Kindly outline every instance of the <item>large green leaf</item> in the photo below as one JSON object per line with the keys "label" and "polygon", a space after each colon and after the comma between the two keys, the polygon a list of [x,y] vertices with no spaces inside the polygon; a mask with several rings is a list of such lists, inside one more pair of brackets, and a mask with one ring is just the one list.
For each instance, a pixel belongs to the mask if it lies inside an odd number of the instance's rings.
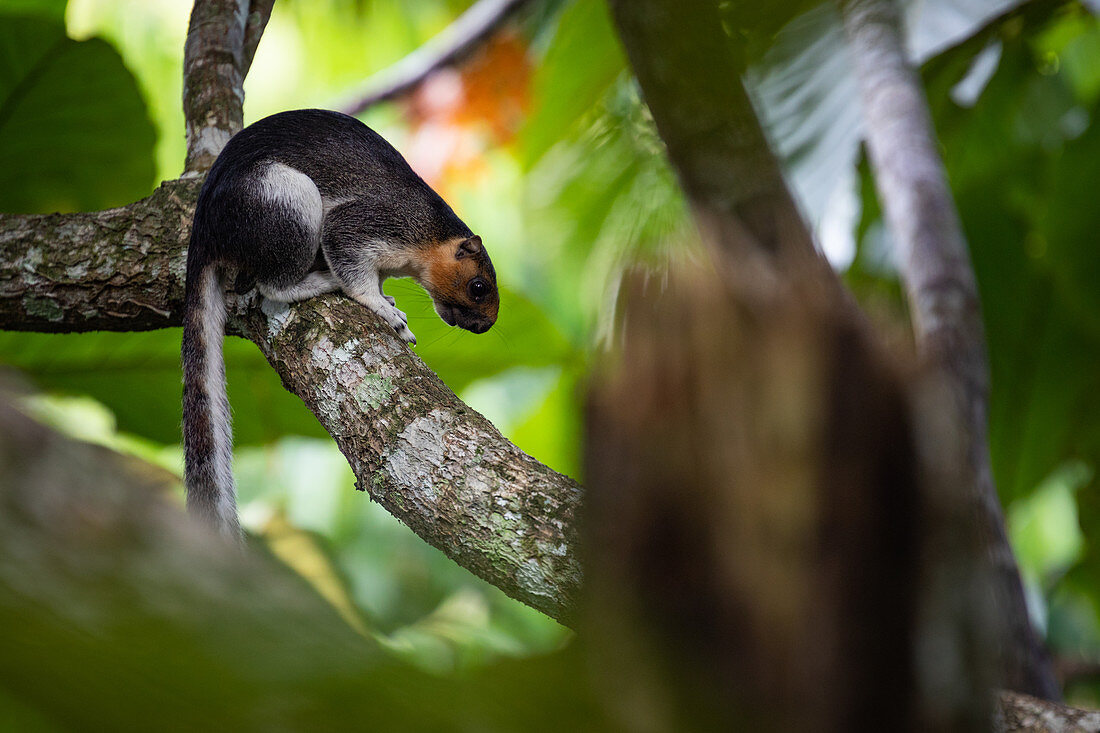
{"label": "large green leaf", "polygon": [[[1065,460],[1078,457],[1100,466],[1100,435],[1093,417],[1100,408],[1100,302],[1094,297],[1100,254],[1094,242],[1100,216],[1089,195],[1100,187],[1095,161],[1100,153],[1100,126],[1093,122],[1100,110],[1096,100],[1077,98],[1066,67],[1053,74],[1035,29],[1029,35],[1005,41],[1001,65],[973,110],[963,110],[943,100],[936,114],[947,163],[970,246],[982,296],[991,367],[991,447],[997,479],[1006,500],[1030,491]],[[930,87],[936,100],[946,98],[934,92],[952,81],[948,68],[932,71]],[[1096,21],[1079,30],[1084,36],[1100,36]],[[1070,17],[1052,20],[1053,25],[1077,22]]]}
{"label": "large green leaf", "polygon": [[42,15],[6,15],[0,7],[0,210],[25,213],[99,209],[124,204],[150,192],[154,176],[153,149],[155,134],[137,85],[116,51],[100,38],[77,42],[66,37],[63,22],[53,14],[55,4],[46,4]]}
{"label": "large green leaf", "polygon": [[[781,7],[725,8],[726,22],[754,39],[753,46],[768,46],[753,62],[746,79],[772,140],[782,158],[794,188],[812,224],[831,245],[829,232],[850,230],[858,211],[845,204],[856,183],[855,165],[862,136],[858,90],[838,12],[833,2],[802,2]],[[604,3],[576,0],[567,7],[535,79],[536,110],[523,133],[523,155],[528,167],[541,160],[554,144],[578,139],[578,122],[600,111],[598,103],[607,96],[625,63]],[[1021,0],[916,0],[904,3],[908,46],[915,61],[922,62],[974,35],[995,17],[1019,5]],[[631,171],[624,169],[618,180],[609,180],[599,198],[609,210],[615,203],[615,187],[629,187]],[[568,171],[569,176],[585,176],[587,152]],[[809,5],[816,5],[789,21],[775,34],[775,26],[787,19],[791,12]]]}
{"label": "large green leaf", "polygon": [[0,0],[0,15],[8,16],[23,15],[29,15],[48,18],[63,22],[67,5],[67,0]]}
{"label": "large green leaf", "polygon": [[575,0],[562,13],[554,36],[534,79],[535,108],[522,133],[522,155],[528,167],[538,161],[552,145],[573,132],[577,122],[596,105],[625,67],[625,58],[612,27],[606,3],[589,0]]}

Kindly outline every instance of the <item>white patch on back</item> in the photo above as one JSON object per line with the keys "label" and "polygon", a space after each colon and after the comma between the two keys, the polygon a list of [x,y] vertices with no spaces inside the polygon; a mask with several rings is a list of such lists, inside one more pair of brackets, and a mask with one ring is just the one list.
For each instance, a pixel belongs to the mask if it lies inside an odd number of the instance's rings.
{"label": "white patch on back", "polygon": [[259,180],[261,197],[273,204],[298,214],[302,222],[312,231],[319,232],[325,212],[321,195],[312,179],[294,168],[278,162],[272,162],[264,171]]}

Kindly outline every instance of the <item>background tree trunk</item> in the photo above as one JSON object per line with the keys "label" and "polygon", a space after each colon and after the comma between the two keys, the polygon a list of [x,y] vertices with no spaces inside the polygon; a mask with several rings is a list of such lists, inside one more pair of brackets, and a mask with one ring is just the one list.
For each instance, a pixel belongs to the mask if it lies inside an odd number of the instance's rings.
{"label": "background tree trunk", "polygon": [[987,431],[989,379],[979,295],[966,244],[939,153],[921,82],[905,56],[897,6],[892,0],[846,0],[840,3],[860,82],[868,150],[878,193],[896,242],[900,270],[908,296],[919,352],[944,373],[966,430],[960,436],[966,446],[969,480],[960,488],[984,537],[987,558],[995,577],[996,604],[1006,627],[1000,646],[1003,686],[1054,700],[1061,696],[1049,655],[1031,627],[1020,574],[1007,534],[990,462]]}

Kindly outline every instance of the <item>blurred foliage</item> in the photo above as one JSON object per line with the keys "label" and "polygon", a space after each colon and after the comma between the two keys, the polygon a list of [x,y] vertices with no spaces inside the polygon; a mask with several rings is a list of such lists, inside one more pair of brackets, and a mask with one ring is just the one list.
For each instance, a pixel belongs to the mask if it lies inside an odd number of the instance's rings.
{"label": "blurred foliage", "polygon": [[[1100,656],[1100,553],[1090,540],[1100,532],[1095,470],[1100,461],[1100,251],[1095,244],[1100,184],[1100,33],[1095,19],[1076,3],[1039,0],[932,0],[906,3],[910,49],[924,65],[924,79],[981,287],[992,371],[991,442],[995,470],[1039,618],[1056,653]],[[582,386],[590,360],[611,333],[620,272],[627,262],[658,257],[693,235],[684,202],[601,2],[574,0],[536,4],[501,45],[433,87],[460,93],[442,112],[429,84],[412,100],[371,109],[363,118],[407,154],[486,242],[505,288],[499,323],[482,337],[443,325],[420,289],[405,280],[387,283],[419,339],[417,351],[447,383],[526,451],[554,467],[579,477]],[[300,401],[288,395],[253,344],[227,338],[226,354],[238,449],[236,465],[245,524],[316,587],[352,627],[425,670],[473,675],[489,659],[555,651],[568,641],[566,631],[461,570],[355,491],[346,464]],[[183,0],[20,0],[0,2],[0,197],[0,210],[87,209],[123,203],[148,193],[154,180],[178,175],[184,155],[181,97],[182,51],[190,2]],[[727,31],[747,42],[748,85],[822,247],[890,338],[906,336],[906,307],[865,160],[861,156],[857,94],[832,3],[792,16],[809,3],[754,8],[727,2]],[[0,333],[0,362],[23,369],[45,390],[95,397],[109,412],[67,399],[42,400],[35,409],[68,429],[179,470],[179,333],[57,335]],[[279,0],[246,83],[246,122],[289,107],[340,106],[365,78],[417,47],[469,5],[468,0]],[[2,714],[34,720],[0,699]]]}
{"label": "blurred foliage", "polygon": [[538,106],[526,125],[523,135],[523,157],[528,166],[534,163],[604,96],[611,84],[626,69],[626,60],[614,34],[606,4],[594,2],[574,2],[565,8],[557,22],[553,39],[539,65],[534,81],[534,92]]}
{"label": "blurred foliage", "polygon": [[[177,329],[144,333],[101,332],[60,336],[51,334],[0,332],[0,350],[4,363],[28,372],[40,388],[94,397],[115,413],[118,429],[164,443],[178,443],[181,417],[180,336]],[[253,343],[236,338],[225,339],[225,356],[229,377],[229,395],[234,413],[234,429],[238,442],[254,444],[268,442],[288,433],[322,437],[326,434],[301,401],[287,394],[279,379]]]}

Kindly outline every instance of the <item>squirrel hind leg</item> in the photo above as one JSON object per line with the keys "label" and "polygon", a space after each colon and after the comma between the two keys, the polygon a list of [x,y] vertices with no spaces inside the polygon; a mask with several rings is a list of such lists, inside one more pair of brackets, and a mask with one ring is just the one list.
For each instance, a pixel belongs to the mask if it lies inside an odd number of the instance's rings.
{"label": "squirrel hind leg", "polygon": [[[275,162],[266,164],[248,176],[239,200],[238,215],[245,219],[234,223],[233,230],[238,234],[233,239],[235,252],[229,254],[228,260],[239,266],[239,271],[264,294],[284,292],[297,294],[296,301],[313,295],[301,286],[317,263],[324,215],[324,205],[317,187],[309,177],[285,164]],[[309,278],[309,287],[324,292],[325,277]]]}
{"label": "squirrel hind leg", "polygon": [[244,295],[250,292],[256,285],[256,278],[249,273],[240,270],[237,275],[234,282],[232,290],[237,295]]}
{"label": "squirrel hind leg", "polygon": [[302,280],[289,285],[273,284],[260,281],[256,283],[257,288],[264,297],[270,300],[287,303],[308,299],[326,293],[335,291],[341,288],[341,283],[329,270],[309,272]]}

